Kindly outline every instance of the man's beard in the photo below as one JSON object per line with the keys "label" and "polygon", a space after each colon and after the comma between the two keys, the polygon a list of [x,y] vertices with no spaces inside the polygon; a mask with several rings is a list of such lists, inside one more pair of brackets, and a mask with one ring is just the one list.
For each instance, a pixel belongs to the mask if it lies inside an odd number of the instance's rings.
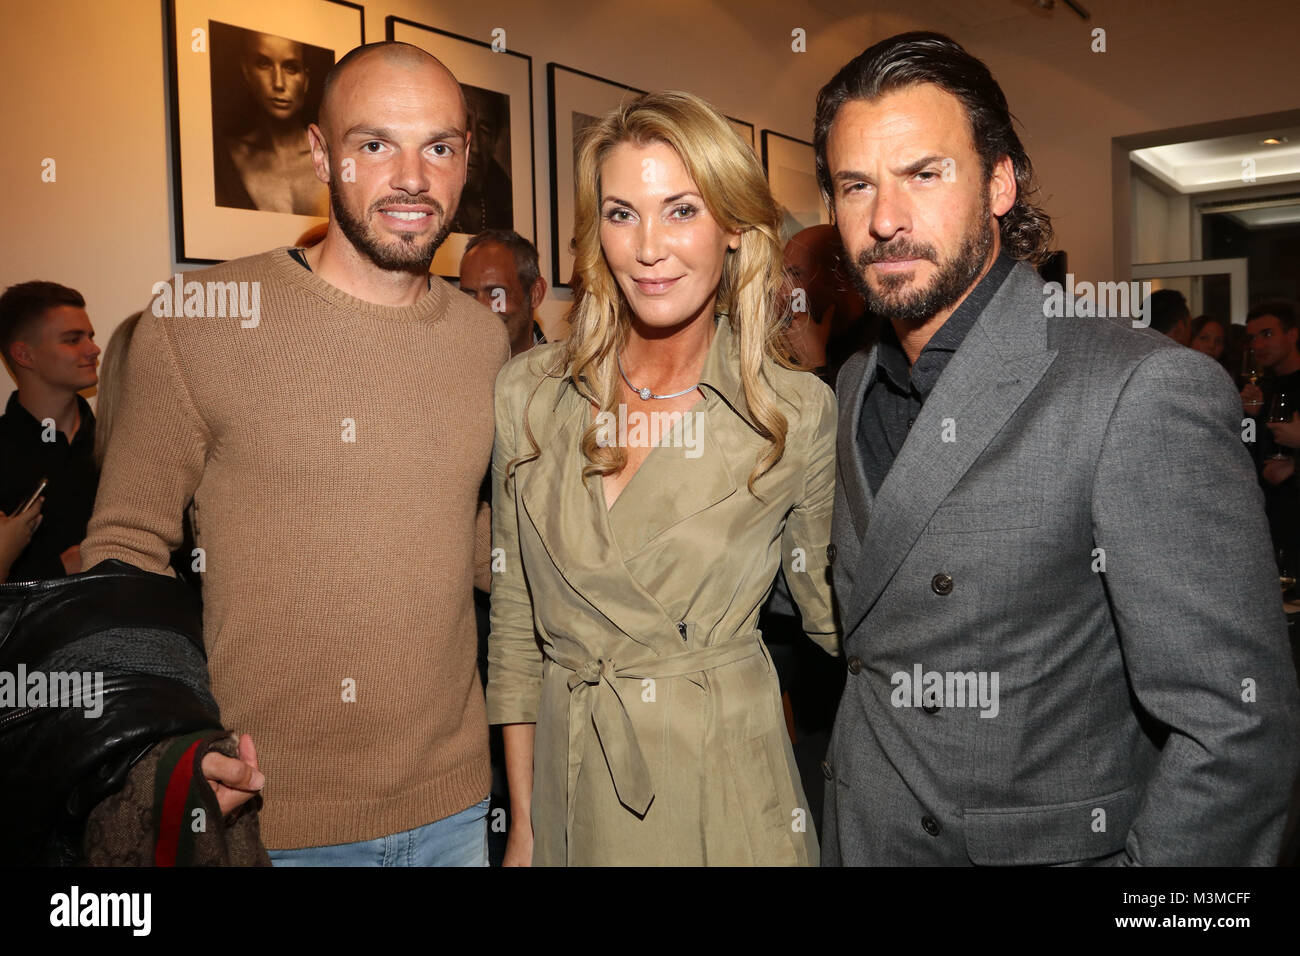
{"label": "man's beard", "polygon": [[[418,197],[390,196],[373,203],[364,219],[353,216],[344,204],[341,192],[332,182],[329,189],[332,212],[343,233],[353,247],[380,268],[388,271],[427,272],[437,250],[450,233],[451,223],[439,201],[425,195]],[[372,215],[385,205],[426,205],[442,224],[435,234],[422,241],[413,234],[399,234],[397,246],[383,243],[369,223]]]}
{"label": "man's beard", "polygon": [[[899,239],[877,244],[859,253],[850,272],[854,284],[873,312],[887,318],[909,322],[921,322],[952,306],[968,291],[983,268],[994,241],[993,227],[989,220],[988,202],[953,257],[940,263],[935,247]],[[926,259],[939,266],[928,285],[907,292],[902,290],[911,279],[912,273],[886,273],[878,276],[879,292],[868,284],[864,274],[871,263],[881,260]]]}

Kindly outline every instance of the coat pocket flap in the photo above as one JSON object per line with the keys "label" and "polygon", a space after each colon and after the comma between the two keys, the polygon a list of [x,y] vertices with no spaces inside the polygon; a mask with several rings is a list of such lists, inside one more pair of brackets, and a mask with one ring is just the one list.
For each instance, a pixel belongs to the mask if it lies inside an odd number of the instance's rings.
{"label": "coat pocket flap", "polygon": [[1001,809],[969,808],[964,811],[967,854],[975,865],[1045,865],[1091,859],[1109,855],[1123,849],[1137,811],[1139,800],[1138,788],[1134,786],[1110,794],[1064,804]]}

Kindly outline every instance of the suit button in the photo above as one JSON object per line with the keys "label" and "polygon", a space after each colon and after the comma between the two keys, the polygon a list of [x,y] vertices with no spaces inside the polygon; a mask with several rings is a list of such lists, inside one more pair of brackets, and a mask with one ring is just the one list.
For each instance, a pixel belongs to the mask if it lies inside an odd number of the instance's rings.
{"label": "suit button", "polygon": [[926,704],[922,706],[922,710],[926,713],[932,715],[938,713],[941,708],[939,704]]}
{"label": "suit button", "polygon": [[953,589],[953,579],[949,574],[940,572],[933,577],[931,583],[932,590],[938,595],[945,596],[951,593]]}
{"label": "suit button", "polygon": [[828,564],[833,564],[837,553],[836,547],[833,543],[827,545],[826,552],[826,557]]}
{"label": "suit button", "polygon": [[821,769],[824,776],[827,780],[833,779],[833,770],[828,761],[824,760],[821,763]]}
{"label": "suit button", "polygon": [[937,836],[941,829],[939,823],[932,817],[928,815],[921,818],[921,825],[925,832],[932,836]]}
{"label": "suit button", "polygon": [[860,673],[862,666],[861,659],[855,656],[849,659],[847,665],[848,669],[851,674],[856,675]]}

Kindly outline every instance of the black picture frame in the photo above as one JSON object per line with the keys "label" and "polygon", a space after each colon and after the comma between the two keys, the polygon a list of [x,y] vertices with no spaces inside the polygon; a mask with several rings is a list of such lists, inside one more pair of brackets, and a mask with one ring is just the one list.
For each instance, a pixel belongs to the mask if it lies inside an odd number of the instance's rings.
{"label": "black picture frame", "polygon": [[796,233],[811,226],[830,223],[830,216],[816,181],[814,145],[809,142],[764,128],[762,132],[761,161],[771,190],[781,210],[782,218],[782,242],[786,242]]}
{"label": "black picture frame", "polygon": [[[317,214],[305,213],[301,204],[290,210],[267,209],[222,163],[221,117],[230,112],[223,97],[214,96],[213,79],[221,73],[222,52],[214,47],[216,36],[224,35],[223,42],[242,33],[259,33],[301,44],[309,75],[304,105],[319,98],[319,85],[328,67],[352,48],[365,43],[364,6],[351,0],[283,0],[271,6],[260,0],[165,0],[169,154],[171,163],[175,258],[178,263],[211,264],[293,243],[302,233],[326,217],[317,195],[310,201]],[[223,29],[214,35],[213,24]]]}
{"label": "black picture frame", "polygon": [[[493,132],[494,154],[485,162],[480,155],[461,198],[461,203],[453,222],[453,229],[437,252],[430,270],[447,279],[457,279],[465,245],[474,234],[485,228],[510,228],[536,244],[537,232],[532,56],[492,43],[391,14],[385,18],[385,39],[412,43],[433,54],[451,70],[465,90],[472,110],[480,102],[484,107],[479,116],[480,133]],[[510,167],[507,171],[500,161],[502,153],[501,119],[509,126],[503,147]],[[527,111],[512,108],[519,101],[526,101]],[[528,150],[518,148],[526,136]],[[482,113],[495,113],[492,123]],[[476,147],[471,135],[471,151]]]}
{"label": "black picture frame", "polygon": [[[602,114],[622,102],[623,98],[644,95],[644,90],[554,62],[547,62],[547,77],[551,237],[551,255],[552,287],[570,288],[574,257],[571,250],[574,199],[573,152],[579,130],[574,129],[573,117],[575,113],[589,118]],[[558,151],[558,139],[563,135],[566,141],[566,152]]]}
{"label": "black picture frame", "polygon": [[726,118],[743,141],[747,142],[751,149],[757,153],[758,149],[758,143],[756,137],[756,129],[754,125],[746,121],[727,115]]}
{"label": "black picture frame", "polygon": [[[555,62],[547,62],[549,174],[550,178],[551,280],[553,288],[570,288],[574,256],[571,251],[574,189],[573,172],[573,150],[576,142],[575,115],[593,118],[620,104],[627,97],[644,95],[645,90]],[[738,136],[753,149],[755,145],[753,124],[724,115]],[[563,138],[567,148],[562,152],[558,145]]]}

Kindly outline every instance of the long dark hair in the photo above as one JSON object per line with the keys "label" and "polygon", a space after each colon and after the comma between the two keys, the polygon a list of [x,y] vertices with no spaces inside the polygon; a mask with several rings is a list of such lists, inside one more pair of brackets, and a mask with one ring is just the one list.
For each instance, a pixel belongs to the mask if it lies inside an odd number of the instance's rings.
{"label": "long dark hair", "polygon": [[985,64],[944,34],[932,32],[909,32],[890,37],[868,48],[843,67],[818,93],[814,138],[817,180],[827,205],[833,211],[832,185],[827,164],[827,144],[832,124],[841,107],[850,100],[871,100],[915,84],[931,83],[958,98],[966,110],[975,149],[980,157],[983,180],[987,183],[994,165],[1004,156],[1011,158],[1018,190],[1014,205],[1000,220],[1002,245],[1012,257],[1038,265],[1048,257],[1053,234],[1049,216],[1033,201],[1038,192],[1032,164],[1019,139],[1004,94]]}

